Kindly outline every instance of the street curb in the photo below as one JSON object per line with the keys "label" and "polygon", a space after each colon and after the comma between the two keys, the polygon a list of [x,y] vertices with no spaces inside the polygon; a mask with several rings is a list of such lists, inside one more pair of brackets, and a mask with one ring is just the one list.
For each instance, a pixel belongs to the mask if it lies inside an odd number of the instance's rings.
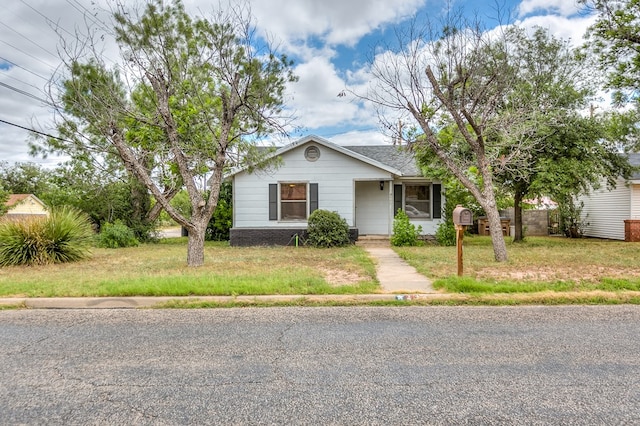
{"label": "street curb", "polygon": [[324,303],[339,302],[337,303],[387,301],[400,300],[435,299],[449,296],[444,294],[390,294],[360,294],[338,295],[281,295],[227,296],[173,296],[151,297],[144,296],[128,297],[70,297],[48,298],[0,298],[0,306],[15,306],[36,309],[125,309],[148,308],[172,302],[189,303],[207,302],[224,304],[229,303],[263,303],[294,302],[299,301]]}

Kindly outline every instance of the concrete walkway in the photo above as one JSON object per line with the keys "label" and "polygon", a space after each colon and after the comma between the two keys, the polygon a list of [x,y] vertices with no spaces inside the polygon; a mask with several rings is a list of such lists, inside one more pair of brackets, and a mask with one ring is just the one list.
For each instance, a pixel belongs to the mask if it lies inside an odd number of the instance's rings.
{"label": "concrete walkway", "polygon": [[378,279],[384,291],[392,293],[404,292],[411,293],[436,293],[430,280],[423,275],[419,274],[416,270],[402,259],[389,247],[372,247],[365,246],[364,248],[377,262],[376,270]]}

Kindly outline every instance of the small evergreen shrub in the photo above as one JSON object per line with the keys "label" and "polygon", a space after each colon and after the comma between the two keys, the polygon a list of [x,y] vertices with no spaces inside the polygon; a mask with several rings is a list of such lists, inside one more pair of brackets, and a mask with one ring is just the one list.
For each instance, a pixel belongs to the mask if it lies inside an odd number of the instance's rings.
{"label": "small evergreen shrub", "polygon": [[137,246],[139,242],[135,235],[134,231],[128,227],[120,220],[117,220],[113,223],[107,223],[103,224],[100,234],[98,236],[98,246],[105,248],[117,248]]}
{"label": "small evergreen shrub", "polygon": [[393,234],[391,238],[391,244],[394,246],[414,246],[423,245],[419,238],[422,232],[422,226],[417,227],[411,223],[407,214],[403,210],[399,209],[394,220],[393,227]]}
{"label": "small evergreen shrub", "polygon": [[349,233],[349,227],[345,219],[341,218],[337,212],[332,212],[325,210],[316,210],[309,216],[306,243],[314,247],[338,247],[350,244]]}
{"label": "small evergreen shrub", "polygon": [[447,221],[440,224],[437,229],[435,235],[436,240],[439,245],[444,246],[456,246],[456,231],[455,226],[452,221]]}
{"label": "small evergreen shrub", "polygon": [[51,210],[49,217],[45,218],[35,218],[17,221],[6,220],[0,222],[0,266],[21,265],[40,265],[76,261],[89,257],[91,244],[94,234],[91,224],[87,215],[76,209],[68,207]]}

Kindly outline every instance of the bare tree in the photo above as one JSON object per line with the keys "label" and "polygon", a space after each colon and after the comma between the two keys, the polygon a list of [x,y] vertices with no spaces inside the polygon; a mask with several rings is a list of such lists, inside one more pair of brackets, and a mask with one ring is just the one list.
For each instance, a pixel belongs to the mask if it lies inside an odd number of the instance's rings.
{"label": "bare tree", "polygon": [[[447,169],[468,189],[485,211],[488,219],[496,261],[507,261],[507,252],[495,195],[493,168],[499,166],[517,167],[516,163],[526,163],[526,156],[516,155],[508,159],[499,156],[500,149],[491,144],[502,139],[493,137],[500,130],[494,120],[513,79],[514,71],[507,59],[507,47],[502,33],[488,34],[477,24],[467,22],[459,15],[451,14],[437,31],[429,23],[420,29],[415,21],[408,32],[398,33],[399,48],[393,53],[383,53],[374,59],[370,69],[374,79],[367,94],[361,97],[377,104],[382,122],[389,121],[387,128],[395,129],[398,115],[414,124],[420,134],[413,141],[414,145],[430,150]],[[454,126],[461,137],[458,142],[444,141],[439,137],[439,131],[448,126]]]}
{"label": "bare tree", "polygon": [[[254,146],[250,141],[272,132],[284,132],[284,119],[281,115],[285,84],[295,79],[291,72],[291,63],[286,57],[276,55],[266,43],[260,44],[253,32],[250,11],[242,6],[216,11],[210,19],[190,17],[179,0],[167,5],[161,0],[153,0],[140,13],[127,8],[121,2],[114,12],[114,31],[122,61],[110,69],[93,43],[86,43],[79,49],[67,49],[65,61],[67,74],[57,103],[61,127],[68,133],[75,133],[80,144],[100,152],[110,151],[143,184],[169,216],[189,231],[187,262],[190,267],[204,264],[204,242],[206,226],[217,205],[224,172],[241,157],[253,159]],[[186,187],[191,206],[190,216],[184,215],[170,204],[171,195],[182,186]],[[203,175],[207,176],[208,192],[198,183]]]}

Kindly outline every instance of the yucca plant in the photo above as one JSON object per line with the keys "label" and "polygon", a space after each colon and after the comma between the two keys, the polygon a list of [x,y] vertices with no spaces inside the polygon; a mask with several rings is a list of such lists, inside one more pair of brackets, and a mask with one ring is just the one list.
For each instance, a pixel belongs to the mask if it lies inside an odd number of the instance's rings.
{"label": "yucca plant", "polygon": [[68,207],[62,207],[51,211],[48,218],[33,218],[16,221],[0,221],[0,266],[19,265],[38,265],[68,262],[84,259],[90,255],[90,247],[94,233],[90,222],[87,216],[79,210]]}

